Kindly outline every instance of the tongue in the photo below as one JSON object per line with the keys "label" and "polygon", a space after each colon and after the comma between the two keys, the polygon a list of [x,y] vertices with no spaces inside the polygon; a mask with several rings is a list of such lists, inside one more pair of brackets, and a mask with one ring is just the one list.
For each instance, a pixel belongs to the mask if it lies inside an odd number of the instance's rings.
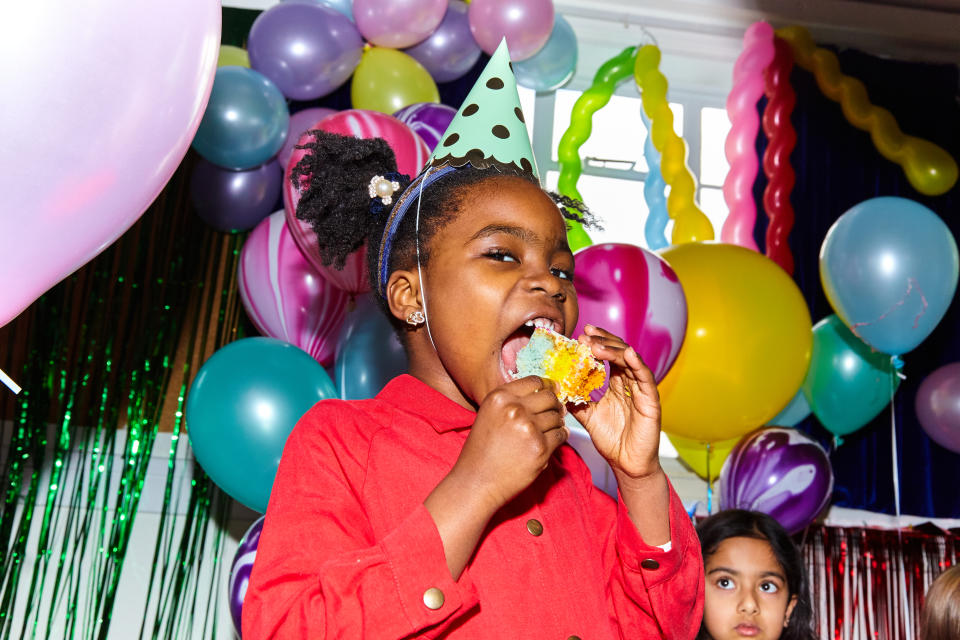
{"label": "tongue", "polygon": [[505,371],[511,375],[515,373],[517,368],[517,353],[528,344],[530,340],[529,332],[519,329],[508,337],[503,344],[501,352],[501,359]]}

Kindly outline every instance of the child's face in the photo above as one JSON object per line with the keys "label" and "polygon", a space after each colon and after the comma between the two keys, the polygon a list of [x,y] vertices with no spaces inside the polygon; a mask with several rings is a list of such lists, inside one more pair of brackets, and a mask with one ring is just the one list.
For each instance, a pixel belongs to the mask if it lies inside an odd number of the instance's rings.
{"label": "child's face", "polygon": [[785,574],[767,541],[743,537],[732,537],[721,542],[714,553],[708,557],[705,566],[706,582],[704,624],[712,640],[721,640],[750,638],[768,640],[779,638],[795,606],[796,596],[789,595]]}
{"label": "child's face", "polygon": [[516,353],[533,332],[532,321],[545,318],[557,331],[569,335],[577,324],[578,310],[572,279],[574,260],[566,240],[566,224],[554,202],[539,187],[517,177],[503,177],[479,183],[466,192],[460,214],[433,237],[424,281],[428,319],[443,371],[469,401],[477,406],[492,389],[512,379]]}

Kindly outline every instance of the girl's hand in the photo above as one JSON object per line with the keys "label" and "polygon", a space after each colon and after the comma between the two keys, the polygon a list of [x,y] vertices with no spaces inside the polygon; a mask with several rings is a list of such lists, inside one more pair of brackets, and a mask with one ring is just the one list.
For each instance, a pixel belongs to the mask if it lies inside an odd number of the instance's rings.
{"label": "girl's hand", "polygon": [[606,458],[614,471],[633,479],[645,478],[661,471],[658,454],[659,448],[661,410],[658,391],[654,377],[635,351],[621,339],[602,329],[588,325],[578,341],[589,346],[594,356],[610,363],[609,388],[600,401],[571,407],[570,412],[586,429],[599,453]]}
{"label": "girl's hand", "polygon": [[451,475],[468,478],[471,486],[488,497],[491,509],[498,509],[531,484],[546,467],[551,455],[567,439],[569,432],[563,421],[565,409],[556,396],[553,383],[536,376],[530,376],[501,385],[487,395],[480,405],[477,416]]}

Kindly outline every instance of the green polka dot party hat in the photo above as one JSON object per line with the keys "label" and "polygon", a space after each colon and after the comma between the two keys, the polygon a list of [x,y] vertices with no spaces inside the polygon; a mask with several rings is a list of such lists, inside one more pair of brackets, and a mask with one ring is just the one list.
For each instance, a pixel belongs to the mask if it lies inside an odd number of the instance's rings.
{"label": "green polka dot party hat", "polygon": [[459,167],[468,163],[477,168],[483,169],[493,166],[507,166],[539,177],[518,95],[516,80],[511,66],[505,38],[494,53],[437,146],[426,166],[438,168],[444,166]]}

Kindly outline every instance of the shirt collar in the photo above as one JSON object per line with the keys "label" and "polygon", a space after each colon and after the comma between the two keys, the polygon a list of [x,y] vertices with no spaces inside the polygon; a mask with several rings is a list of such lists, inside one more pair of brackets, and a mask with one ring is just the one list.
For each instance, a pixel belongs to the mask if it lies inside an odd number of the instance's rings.
{"label": "shirt collar", "polygon": [[385,402],[403,411],[423,418],[439,433],[471,427],[476,418],[476,413],[461,406],[426,384],[410,375],[403,374],[390,381],[377,396],[377,399]]}

